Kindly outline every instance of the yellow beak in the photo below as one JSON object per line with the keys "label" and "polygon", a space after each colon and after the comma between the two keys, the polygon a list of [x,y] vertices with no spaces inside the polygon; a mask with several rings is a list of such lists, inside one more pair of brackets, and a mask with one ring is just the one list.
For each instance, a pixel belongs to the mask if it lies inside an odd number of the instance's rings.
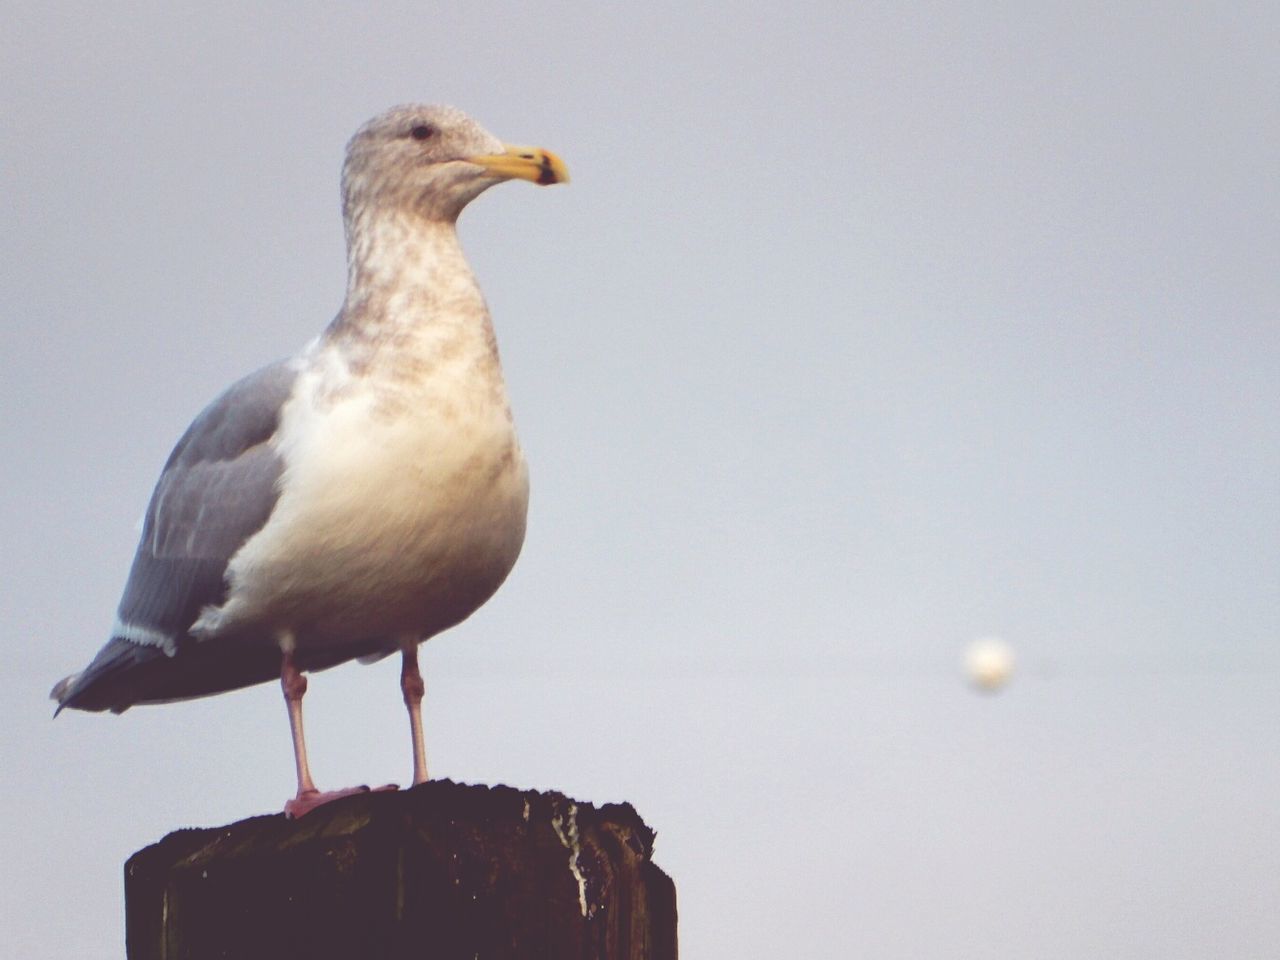
{"label": "yellow beak", "polygon": [[542,185],[548,185],[568,182],[569,178],[566,165],[556,154],[542,148],[510,145],[505,145],[504,153],[473,156],[466,161],[482,166],[497,176],[523,179]]}

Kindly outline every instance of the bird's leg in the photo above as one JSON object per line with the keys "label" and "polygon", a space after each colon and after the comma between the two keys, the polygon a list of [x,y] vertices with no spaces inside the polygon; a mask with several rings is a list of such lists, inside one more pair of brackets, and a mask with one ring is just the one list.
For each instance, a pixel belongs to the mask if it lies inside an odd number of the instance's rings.
{"label": "bird's leg", "polygon": [[403,659],[401,677],[402,690],[410,721],[414,763],[413,782],[414,786],[428,779],[421,711],[421,705],[425,690],[425,686],[419,670],[418,661],[418,643],[416,639],[403,645]]}
{"label": "bird's leg", "polygon": [[291,643],[282,651],[281,684],[289,716],[298,784],[296,800],[301,801],[305,795],[318,793],[309,769],[303,728],[302,709],[302,699],[308,687],[308,680],[295,665]]}
{"label": "bird's leg", "polygon": [[[285,815],[295,819],[332,800],[358,793],[369,792],[369,787],[365,786],[322,792],[316,788],[309,769],[302,723],[302,699],[307,689],[307,679],[295,665],[293,657],[293,645],[290,637],[288,642],[281,642],[282,654],[281,683],[289,715],[295,757],[298,787],[296,796],[285,803]],[[397,789],[393,784],[380,789]]]}

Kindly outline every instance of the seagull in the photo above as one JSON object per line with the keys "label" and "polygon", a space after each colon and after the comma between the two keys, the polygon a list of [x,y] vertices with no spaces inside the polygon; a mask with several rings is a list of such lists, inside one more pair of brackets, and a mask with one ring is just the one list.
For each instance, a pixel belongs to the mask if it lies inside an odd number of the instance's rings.
{"label": "seagull", "polygon": [[496,592],[518,559],[525,533],[529,475],[516,434],[488,308],[459,244],[455,223],[464,206],[488,188],[511,178],[546,185],[567,182],[566,165],[550,150],[506,145],[454,107],[409,105],[392,108],[363,125],[348,143],[342,174],[342,205],[348,254],[348,280],[343,308],[323,332],[295,356],[266,366],[233,384],[199,414],[175,446],[156,484],[110,638],[85,669],[60,681],[51,692],[61,709],[122,712],[132,706],[206,696],[279,678],[289,715],[298,787],[284,812],[294,818],[329,800],[367,788],[320,792],[309,770],[301,715],[307,673],[356,659],[369,662],[397,652],[402,655],[401,688],[410,719],[414,785],[428,779],[421,715],[424,688],[417,657],[419,643],[465,620]]}

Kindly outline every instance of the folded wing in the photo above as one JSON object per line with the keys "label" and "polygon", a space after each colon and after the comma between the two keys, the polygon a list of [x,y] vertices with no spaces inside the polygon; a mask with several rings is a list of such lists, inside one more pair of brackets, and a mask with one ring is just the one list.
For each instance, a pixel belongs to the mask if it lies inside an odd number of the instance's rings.
{"label": "folded wing", "polygon": [[206,606],[218,606],[225,600],[227,564],[243,544],[264,526],[276,503],[283,464],[272,440],[279,426],[281,410],[292,392],[297,373],[292,363],[282,360],[235,383],[199,415],[176,445],[157,483],[148,508],[141,537],[109,641],[85,670],[60,682],[53,692],[61,707],[120,711],[133,704],[187,698],[262,681],[278,672],[278,652],[259,644],[211,653],[218,640],[196,641],[188,631]]}

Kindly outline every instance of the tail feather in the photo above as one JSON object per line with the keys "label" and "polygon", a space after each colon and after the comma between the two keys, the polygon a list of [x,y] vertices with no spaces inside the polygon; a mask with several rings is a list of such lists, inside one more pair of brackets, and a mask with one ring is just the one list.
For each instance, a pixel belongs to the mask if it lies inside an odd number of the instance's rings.
{"label": "tail feather", "polygon": [[[181,642],[172,657],[159,648],[115,636],[105,645],[88,667],[57,682],[50,694],[59,704],[54,716],[66,708],[100,712],[106,710],[119,713],[137,704],[160,703],[203,697],[280,678],[280,650],[273,642],[222,639],[218,640]],[[315,672],[358,657],[375,659],[396,648],[383,638],[335,648],[300,651],[296,661],[301,669]]]}
{"label": "tail feather", "polygon": [[73,673],[57,681],[50,693],[50,698],[59,702],[54,715],[56,717],[64,708],[71,691],[80,677],[81,673]]}
{"label": "tail feather", "polygon": [[65,708],[93,711],[111,710],[117,713],[144,699],[147,691],[154,683],[154,675],[163,670],[163,661],[176,659],[169,657],[158,646],[141,644],[121,637],[113,637],[98,653],[88,667],[59,681],[50,695],[59,702],[58,712]]}

